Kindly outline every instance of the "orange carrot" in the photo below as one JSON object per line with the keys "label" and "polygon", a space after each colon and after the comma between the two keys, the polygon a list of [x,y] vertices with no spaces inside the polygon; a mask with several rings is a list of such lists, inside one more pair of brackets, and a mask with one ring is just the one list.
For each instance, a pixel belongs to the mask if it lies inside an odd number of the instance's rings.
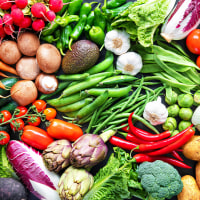
{"label": "orange carrot", "polygon": [[0,81],[0,88],[5,89],[6,89],[4,84]]}
{"label": "orange carrot", "polygon": [[0,62],[0,70],[8,72],[13,74],[18,75],[16,70],[12,67],[6,64],[1,61]]}
{"label": "orange carrot", "polygon": [[0,72],[0,76],[7,78],[8,76],[2,72]]}

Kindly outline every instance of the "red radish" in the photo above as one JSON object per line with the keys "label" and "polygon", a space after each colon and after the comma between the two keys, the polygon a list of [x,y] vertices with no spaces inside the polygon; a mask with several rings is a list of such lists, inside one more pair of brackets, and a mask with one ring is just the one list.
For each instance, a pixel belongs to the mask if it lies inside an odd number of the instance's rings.
{"label": "red radish", "polygon": [[15,37],[13,36],[14,30],[14,26],[12,25],[6,25],[4,26],[4,30],[7,36],[8,35],[9,35],[13,38]]}
{"label": "red radish", "polygon": [[45,24],[44,20],[40,19],[35,19],[37,20],[33,21],[32,26],[33,30],[37,31],[41,31],[45,26]]}
{"label": "red radish", "polygon": [[49,9],[55,12],[55,13],[60,11],[62,9],[63,5],[63,1],[61,0],[49,0]]}
{"label": "red radish", "polygon": [[4,38],[5,38],[6,34],[3,27],[1,28],[0,29],[0,45],[2,41]]}
{"label": "red radish", "polygon": [[31,12],[34,17],[39,18],[43,18],[41,17],[45,16],[46,12],[46,8],[44,4],[42,3],[35,3],[31,8]]}
{"label": "red radish", "polygon": [[17,25],[23,21],[24,19],[24,15],[21,9],[17,8],[11,11],[11,15],[13,19],[14,24]]}
{"label": "red radish", "polygon": [[28,16],[24,16],[24,18],[22,22],[17,25],[21,28],[26,28],[30,27],[32,23],[32,19]]}
{"label": "red radish", "polygon": [[11,14],[6,13],[5,15],[4,13],[3,19],[3,23],[6,25],[12,25],[13,23],[13,19],[11,15]]}
{"label": "red radish", "polygon": [[11,8],[12,4],[9,0],[0,0],[0,8],[4,10],[7,10]]}
{"label": "red radish", "polygon": [[11,11],[12,11],[17,8],[19,8],[15,5],[17,4],[13,4],[11,7]]}
{"label": "red radish", "polygon": [[46,12],[46,17],[48,20],[48,21],[52,22],[56,17],[56,15],[54,11],[50,10]]}
{"label": "red radish", "polygon": [[0,18],[0,29],[3,28],[3,20],[4,19]]}
{"label": "red radish", "polygon": [[21,9],[25,8],[28,4],[28,0],[15,0],[15,3],[17,7]]}

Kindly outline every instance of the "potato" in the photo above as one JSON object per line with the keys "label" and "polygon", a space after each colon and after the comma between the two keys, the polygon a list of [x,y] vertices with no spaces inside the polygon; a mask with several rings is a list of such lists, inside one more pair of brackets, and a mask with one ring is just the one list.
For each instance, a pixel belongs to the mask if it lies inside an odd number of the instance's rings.
{"label": "potato", "polygon": [[61,64],[61,55],[57,48],[54,45],[45,43],[45,44],[40,45],[40,46],[37,51],[36,56],[37,62],[41,70],[46,73],[52,73],[56,72],[59,68]]}
{"label": "potato", "polygon": [[196,182],[195,178],[193,176],[189,175],[186,175],[181,178],[181,179],[183,183],[183,187],[182,192],[177,195],[178,200],[200,200],[200,191]]}
{"label": "potato", "polygon": [[196,180],[197,184],[200,189],[200,161],[198,162],[197,163],[195,168]]}
{"label": "potato", "polygon": [[182,148],[183,150],[183,154],[186,158],[196,161],[200,161],[200,136],[194,135],[185,145],[184,144]]}
{"label": "potato", "polygon": [[0,47],[0,59],[7,64],[11,65],[17,63],[17,62],[21,57],[22,55],[18,47],[16,42],[15,41],[7,40],[3,42]]}
{"label": "potato", "polygon": [[25,57],[21,58],[17,63],[16,66],[16,70],[18,74],[20,77],[21,78],[27,80],[32,80],[36,79],[36,78],[40,72],[40,69],[38,65],[37,64],[36,58],[34,57]]}
{"label": "potato", "polygon": [[40,44],[40,41],[37,35],[33,33],[29,32],[24,32],[20,34],[17,40],[17,44],[19,49],[20,49],[21,53],[27,56],[35,56],[38,48],[39,48]]}
{"label": "potato", "polygon": [[37,89],[34,82],[29,80],[20,80],[12,86],[11,91],[10,91],[12,99],[18,103],[19,105],[24,106],[25,106],[31,103],[37,99],[38,93]]}

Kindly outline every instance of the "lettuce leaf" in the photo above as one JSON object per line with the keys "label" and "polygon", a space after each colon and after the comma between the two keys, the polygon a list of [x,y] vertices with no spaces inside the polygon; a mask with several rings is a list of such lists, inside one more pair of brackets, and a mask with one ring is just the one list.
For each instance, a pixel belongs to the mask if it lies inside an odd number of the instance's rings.
{"label": "lettuce leaf", "polygon": [[126,30],[130,35],[132,40],[138,40],[141,45],[145,47],[151,46],[153,43],[153,37],[156,30],[160,24],[164,23],[166,17],[169,12],[168,8],[171,7],[169,3],[174,3],[174,1],[166,0],[137,0],[137,1],[130,5],[126,10],[122,12],[116,17],[112,23],[113,28],[122,28]]}
{"label": "lettuce leaf", "polygon": [[127,153],[123,150],[117,147],[114,147],[114,153],[111,154],[109,159],[107,163],[104,167],[100,169],[94,177],[94,184],[91,190],[84,196],[83,200],[104,200],[102,199],[111,200],[116,200],[129,199],[133,197],[133,196],[137,197],[141,199],[145,199],[146,195],[147,195],[140,183],[136,171],[135,172],[137,165],[133,162],[135,161],[130,161],[131,159],[128,153]]}

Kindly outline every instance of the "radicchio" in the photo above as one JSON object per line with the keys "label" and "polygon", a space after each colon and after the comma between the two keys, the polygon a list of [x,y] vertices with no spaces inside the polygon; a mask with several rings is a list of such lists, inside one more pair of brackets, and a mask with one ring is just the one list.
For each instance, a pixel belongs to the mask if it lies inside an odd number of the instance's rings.
{"label": "radicchio", "polygon": [[180,40],[186,37],[193,29],[197,28],[200,23],[200,1],[198,0],[180,0],[175,7],[166,20],[161,29],[161,35],[166,41],[171,42],[171,40]]}

